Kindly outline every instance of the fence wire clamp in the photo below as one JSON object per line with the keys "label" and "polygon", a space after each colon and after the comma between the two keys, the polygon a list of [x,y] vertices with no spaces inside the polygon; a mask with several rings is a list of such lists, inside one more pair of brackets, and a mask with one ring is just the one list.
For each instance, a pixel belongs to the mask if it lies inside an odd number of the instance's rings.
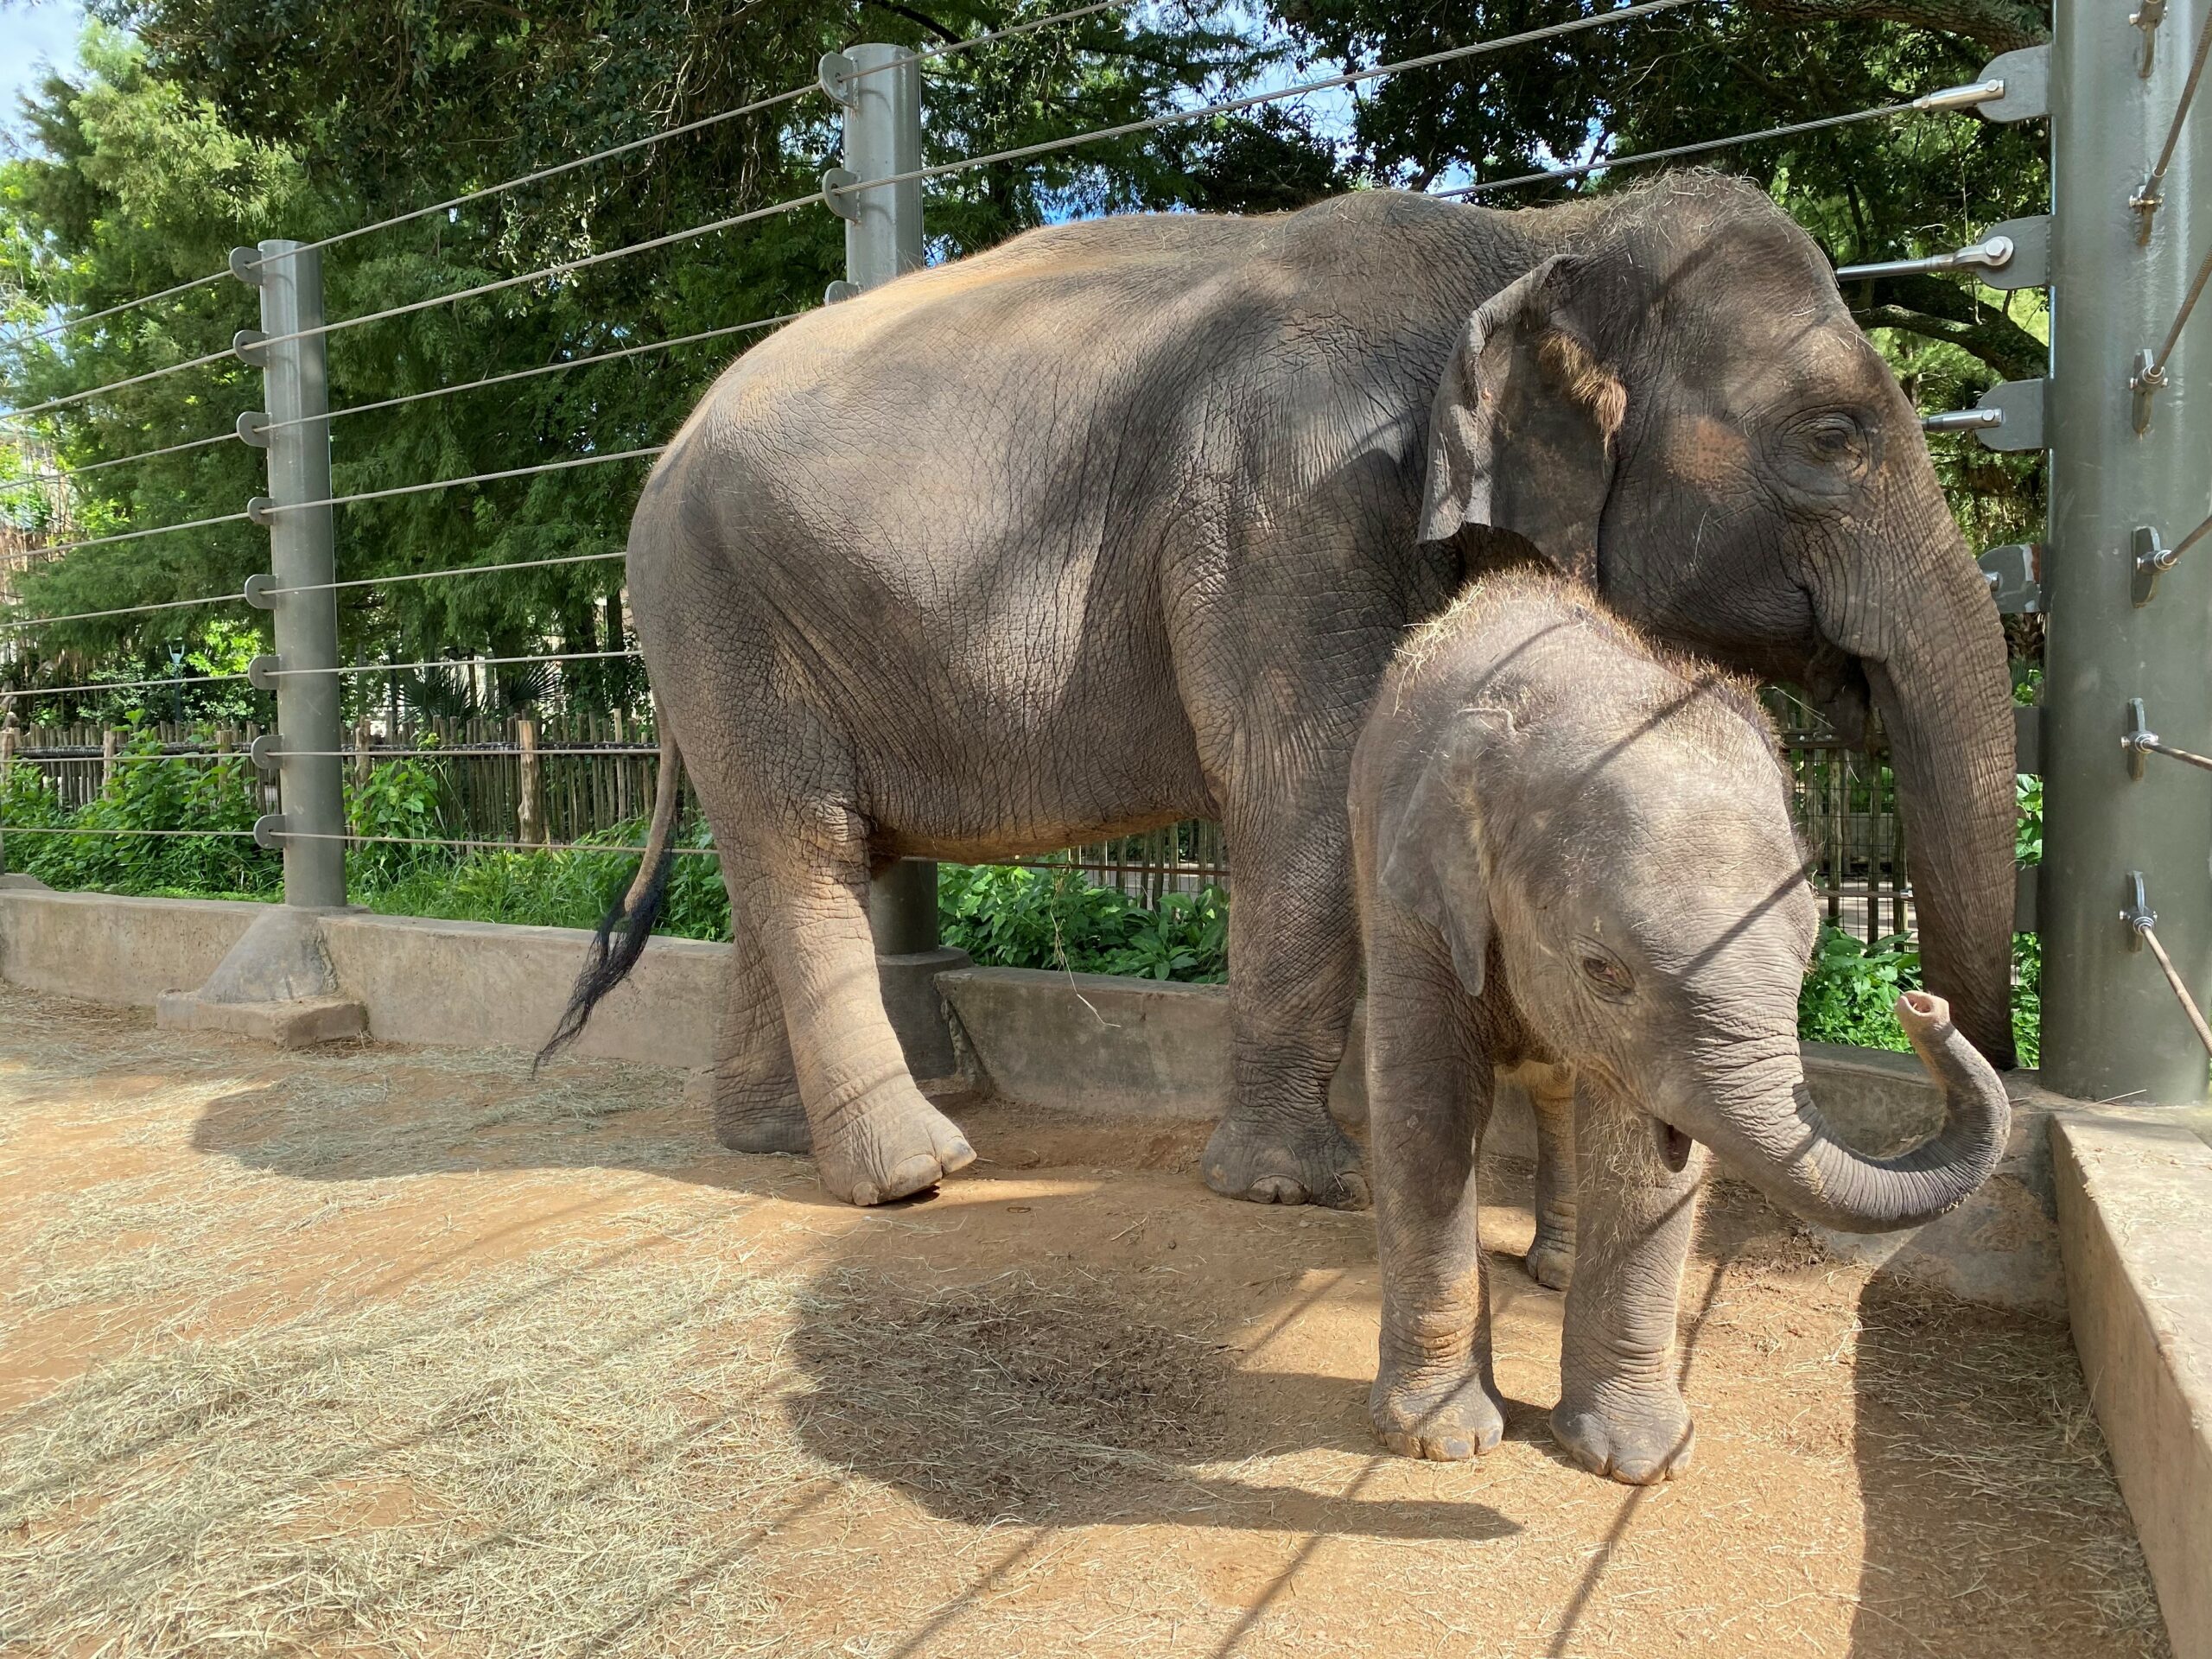
{"label": "fence wire clamp", "polygon": [[857,296],[862,290],[859,285],[848,280],[840,278],[833,280],[826,285],[823,296],[824,306],[833,305]]}
{"label": "fence wire clamp", "polygon": [[1976,82],[1937,90],[1911,100],[1911,108],[1923,112],[1971,109],[1990,122],[2005,124],[2039,118],[2049,114],[2050,46],[2043,45],[2005,53],[1986,63]]}
{"label": "fence wire clamp", "polygon": [[228,274],[250,287],[260,287],[264,278],[262,257],[258,247],[239,246],[230,250],[226,261]]}
{"label": "fence wire clamp", "polygon": [[249,663],[246,677],[249,683],[253,689],[272,692],[276,689],[276,677],[282,671],[282,659],[278,655],[264,653],[256,657]]}
{"label": "fence wire clamp", "polygon": [[2041,544],[2015,543],[1990,548],[1976,559],[2000,614],[2037,614],[2041,609],[2040,571],[2043,550]]}
{"label": "fence wire clamp", "polygon": [[2016,247],[2011,238],[1993,232],[1981,241],[1945,254],[1845,266],[1836,271],[1838,281],[1863,280],[1916,274],[1931,274],[1967,268],[2000,270],[2012,260]]}
{"label": "fence wire clamp", "polygon": [[2154,67],[2157,33],[2165,16],[2168,0],[2141,0],[2140,5],[2128,17],[2129,25],[2141,31],[2142,36],[2139,49],[2138,73],[2139,78],[2148,79]]}
{"label": "fence wire clamp", "polygon": [[257,572],[249,575],[243,588],[242,596],[247,604],[256,609],[270,611],[276,609],[277,595],[271,591],[276,579],[271,572]]}
{"label": "fence wire clamp", "polygon": [[263,329],[246,328],[237,331],[232,336],[231,353],[249,367],[265,370],[268,364],[267,353],[263,348],[270,337]]}
{"label": "fence wire clamp", "polygon": [[251,764],[264,776],[275,776],[280,769],[282,736],[276,732],[266,732],[256,736],[247,748],[247,757]]}
{"label": "fence wire clamp", "polygon": [[235,428],[237,436],[250,447],[264,449],[268,448],[270,441],[268,430],[270,417],[267,412],[257,410],[242,411],[238,418]]}
{"label": "fence wire clamp", "polygon": [[2139,782],[2145,777],[2147,754],[2159,743],[2158,734],[2148,727],[2145,700],[2134,697],[2127,702],[2126,726],[2122,739],[2130,779]]}
{"label": "fence wire clamp", "polygon": [[2133,423],[2138,435],[2147,432],[2152,423],[2155,393],[2168,384],[2168,374],[2165,365],[2158,362],[2149,347],[2137,353],[2128,384],[2133,395]]}
{"label": "fence wire clamp", "polygon": [[257,495],[250,499],[245,508],[245,515],[250,522],[258,526],[266,527],[271,523],[271,513],[277,505],[270,496]]}
{"label": "fence wire clamp", "polygon": [[2128,200],[2129,211],[2136,216],[2136,240],[2139,245],[2147,245],[2151,240],[2157,213],[2163,203],[2162,181],[2156,173],[2147,173]]}
{"label": "fence wire clamp", "polygon": [[834,102],[844,107],[853,107],[857,102],[857,97],[849,88],[857,70],[856,63],[849,54],[838,51],[823,54],[818,62],[817,75],[820,90]]}
{"label": "fence wire clamp", "polygon": [[257,817],[253,826],[252,835],[257,846],[268,850],[282,850],[286,836],[286,820],[282,813],[269,813]]}
{"label": "fence wire clamp", "polygon": [[2155,928],[2158,918],[2147,901],[2145,877],[2140,871],[2130,871],[2127,876],[2129,903],[2120,913],[2120,918],[2130,927],[2129,949],[2133,951],[2140,951],[2144,938]]}
{"label": "fence wire clamp", "polygon": [[827,169],[821,176],[821,194],[823,205],[836,217],[856,224],[861,220],[861,208],[857,202],[843,200],[860,182],[858,175],[849,168],[838,167]]}
{"label": "fence wire clamp", "polygon": [[2164,547],[2155,526],[2136,526],[2132,534],[2131,596],[2133,607],[2143,608],[2155,595],[2159,575],[2176,567],[2181,550]]}

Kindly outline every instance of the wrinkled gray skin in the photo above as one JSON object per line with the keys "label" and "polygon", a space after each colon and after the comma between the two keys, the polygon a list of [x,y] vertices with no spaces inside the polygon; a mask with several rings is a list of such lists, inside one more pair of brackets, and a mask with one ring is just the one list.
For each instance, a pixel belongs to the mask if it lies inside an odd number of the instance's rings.
{"label": "wrinkled gray skin", "polygon": [[987,861],[1205,815],[1223,821],[1237,873],[1231,927],[1234,1099],[1203,1164],[1215,1190],[1261,1200],[1363,1204],[1365,1179],[1324,1103],[1347,1028],[1358,970],[1342,805],[1352,743],[1402,628],[1443,607],[1467,571],[1535,547],[1662,633],[1752,673],[1814,684],[1850,725],[1873,693],[1896,744],[1929,984],[1953,995],[1969,1035],[2005,1054],[2012,819],[2011,712],[1999,621],[1940,495],[1911,409],[1847,315],[1817,248],[1755,189],[1688,176],[1594,204],[1510,213],[1368,191],[1284,217],[1134,217],[1051,227],[809,315],[751,351],[714,386],[655,467],[632,523],[627,574],[638,635],[663,711],[726,857],[738,963],[715,1079],[717,1132],[736,1148],[814,1150],[830,1192],[864,1203],[920,1190],[973,1154],[909,1078],[876,991],[864,901],[868,872],[899,855]]}
{"label": "wrinkled gray skin", "polygon": [[1572,1071],[1569,1170],[1579,1239],[1565,1313],[1555,1438],[1586,1469],[1640,1484],[1686,1467],[1694,1433],[1673,1358],[1677,1296],[1707,1148],[1797,1215],[1836,1229],[1873,1232],[1918,1225],[1959,1204],[1993,1169],[2005,1145],[2010,1110],[1998,1076],[1952,1025],[1942,1000],[1919,993],[1899,1001],[1899,1018],[1946,1100],[1945,1123],[1926,1144],[1892,1159],[1868,1159],[1834,1140],[1808,1095],[1796,1033],[1798,985],[1817,930],[1771,730],[1745,684],[1659,658],[1582,591],[1548,575],[1492,576],[1410,641],[1382,690],[1354,760],[1350,814],[1367,968],[1370,1144],[1383,1285],[1379,1370],[1370,1409],[1385,1444],[1408,1455],[1462,1459],[1496,1446],[1502,1432],[1477,1218],[1477,1154],[1497,1076],[1513,1071],[1552,1086]]}

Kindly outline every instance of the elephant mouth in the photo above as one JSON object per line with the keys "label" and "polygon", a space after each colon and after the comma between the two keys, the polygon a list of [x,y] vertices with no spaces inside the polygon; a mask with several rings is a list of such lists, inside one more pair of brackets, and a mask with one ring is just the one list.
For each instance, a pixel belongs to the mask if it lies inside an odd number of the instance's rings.
{"label": "elephant mouth", "polygon": [[1656,1121],[1659,1154],[1670,1173],[1679,1173],[1685,1168],[1688,1160],[1693,1142],[1692,1137],[1663,1121]]}

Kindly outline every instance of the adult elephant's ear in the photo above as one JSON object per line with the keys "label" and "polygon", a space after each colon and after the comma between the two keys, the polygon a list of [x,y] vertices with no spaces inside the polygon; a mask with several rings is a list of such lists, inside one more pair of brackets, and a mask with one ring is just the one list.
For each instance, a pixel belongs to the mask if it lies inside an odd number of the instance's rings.
{"label": "adult elephant's ear", "polygon": [[1579,302],[1594,284],[1588,262],[1565,254],[1547,259],[1484,303],[1471,316],[1447,367],[1433,404],[1421,540],[1445,541],[1466,524],[1511,531],[1532,543],[1558,569],[1594,580],[1599,525],[1615,467],[1612,440],[1626,413],[1627,389],[1601,360]]}

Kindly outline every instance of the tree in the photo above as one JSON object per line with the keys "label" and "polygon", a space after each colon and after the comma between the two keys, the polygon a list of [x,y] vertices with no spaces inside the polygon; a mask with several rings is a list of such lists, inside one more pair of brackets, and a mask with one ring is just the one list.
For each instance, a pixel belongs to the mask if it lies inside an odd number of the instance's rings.
{"label": "tree", "polygon": [[[653,3],[614,15],[557,4],[429,3],[398,19],[381,7],[209,0],[114,0],[105,14],[132,36],[98,35],[83,85],[49,81],[31,115],[37,153],[8,167],[16,315],[58,304],[81,315],[219,266],[228,245],[276,233],[311,239],[805,86],[823,50],[862,36],[939,44],[1014,21],[969,0],[935,7]],[[330,248],[324,256],[329,315],[344,319],[809,195],[836,149],[834,105],[811,96]],[[812,205],[727,232],[330,336],[333,404],[359,405],[804,308],[842,269],[841,226]],[[1133,120],[1259,71],[1268,54],[1199,17],[1167,14],[1142,27],[1098,16],[936,60],[930,65],[928,157],[944,161]],[[661,442],[747,335],[343,418],[333,426],[340,494]],[[933,252],[953,257],[1052,218],[1140,207],[1283,205],[1342,186],[1329,152],[1294,120],[1272,111],[947,176],[928,207]],[[343,508],[342,575],[387,575],[619,551],[643,463],[616,463]],[[505,654],[614,645],[619,563],[610,561],[345,593],[344,647],[369,659],[406,660],[457,646]],[[16,345],[4,378],[18,405],[219,348],[251,315],[244,289],[226,282],[54,342]],[[85,550],[24,585],[34,609],[47,615],[230,588],[264,560],[258,533],[238,528]],[[259,396],[250,373],[229,366],[155,382],[56,416],[50,428],[64,459],[81,465],[227,424]],[[88,524],[171,524],[231,507],[252,492],[253,458],[236,445],[79,477]],[[169,622],[111,618],[50,631],[46,641],[140,652]],[[120,143],[117,110],[160,143]],[[639,683],[613,672],[602,691],[617,698]],[[168,192],[180,164],[199,187]],[[137,201],[156,209],[123,226]]]}

